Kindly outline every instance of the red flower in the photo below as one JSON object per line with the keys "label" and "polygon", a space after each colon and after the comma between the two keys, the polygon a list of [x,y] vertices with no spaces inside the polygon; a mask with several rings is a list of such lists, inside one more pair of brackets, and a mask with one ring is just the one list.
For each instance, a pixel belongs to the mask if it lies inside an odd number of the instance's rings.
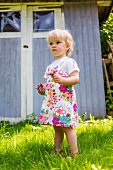
{"label": "red flower", "polygon": [[45,90],[43,84],[39,84],[38,86],[37,84],[37,88],[34,88],[39,92],[37,93],[44,94],[45,92]]}

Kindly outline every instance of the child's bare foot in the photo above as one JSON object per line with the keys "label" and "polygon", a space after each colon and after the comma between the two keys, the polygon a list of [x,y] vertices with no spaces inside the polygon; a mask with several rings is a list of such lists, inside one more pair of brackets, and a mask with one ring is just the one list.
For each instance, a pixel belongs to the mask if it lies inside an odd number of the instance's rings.
{"label": "child's bare foot", "polygon": [[80,155],[80,150],[77,150],[79,151],[75,154]]}
{"label": "child's bare foot", "polygon": [[71,157],[74,157],[76,155],[80,155],[80,150],[78,150],[78,151],[73,153],[69,153],[70,158]]}
{"label": "child's bare foot", "polygon": [[53,152],[56,153],[54,154],[60,153],[60,154],[65,152],[61,149],[62,150],[56,150],[55,148]]}
{"label": "child's bare foot", "polygon": [[78,155],[76,156],[80,155],[80,151],[79,149],[76,153],[76,154],[72,155],[71,153],[69,156],[64,157],[64,160],[72,160],[73,159],[75,155]]}

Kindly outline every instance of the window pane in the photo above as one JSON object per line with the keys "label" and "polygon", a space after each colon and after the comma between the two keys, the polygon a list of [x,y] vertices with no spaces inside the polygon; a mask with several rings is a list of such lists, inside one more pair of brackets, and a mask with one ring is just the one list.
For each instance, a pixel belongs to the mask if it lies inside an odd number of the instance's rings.
{"label": "window pane", "polygon": [[49,31],[53,29],[54,29],[54,11],[45,11],[41,12],[39,11],[37,12],[33,12],[33,32],[42,32]]}
{"label": "window pane", "polygon": [[0,32],[20,32],[21,30],[21,12],[0,12]]}

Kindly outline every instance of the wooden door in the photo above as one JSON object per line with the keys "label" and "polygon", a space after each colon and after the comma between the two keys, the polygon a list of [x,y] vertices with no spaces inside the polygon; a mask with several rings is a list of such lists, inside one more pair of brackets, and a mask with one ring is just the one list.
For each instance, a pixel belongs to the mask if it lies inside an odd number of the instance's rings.
{"label": "wooden door", "polygon": [[13,121],[18,121],[26,117],[26,93],[27,95],[26,88],[26,65],[27,51],[25,47],[24,49],[24,45],[26,42],[26,25],[27,27],[26,20],[26,6],[18,6],[12,5],[14,6],[2,6],[0,9],[0,117],[3,119]]}

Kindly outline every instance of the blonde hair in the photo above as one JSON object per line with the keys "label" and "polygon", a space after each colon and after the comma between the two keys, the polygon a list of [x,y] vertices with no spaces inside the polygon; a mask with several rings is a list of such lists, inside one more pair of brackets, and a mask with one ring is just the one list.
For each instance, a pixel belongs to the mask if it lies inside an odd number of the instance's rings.
{"label": "blonde hair", "polygon": [[68,45],[69,43],[69,48],[66,53],[66,56],[70,56],[71,55],[73,50],[74,42],[73,38],[71,34],[68,30],[57,29],[50,31],[48,34],[47,38],[48,44],[50,42],[52,37],[54,37],[58,39],[59,40],[63,39]]}

